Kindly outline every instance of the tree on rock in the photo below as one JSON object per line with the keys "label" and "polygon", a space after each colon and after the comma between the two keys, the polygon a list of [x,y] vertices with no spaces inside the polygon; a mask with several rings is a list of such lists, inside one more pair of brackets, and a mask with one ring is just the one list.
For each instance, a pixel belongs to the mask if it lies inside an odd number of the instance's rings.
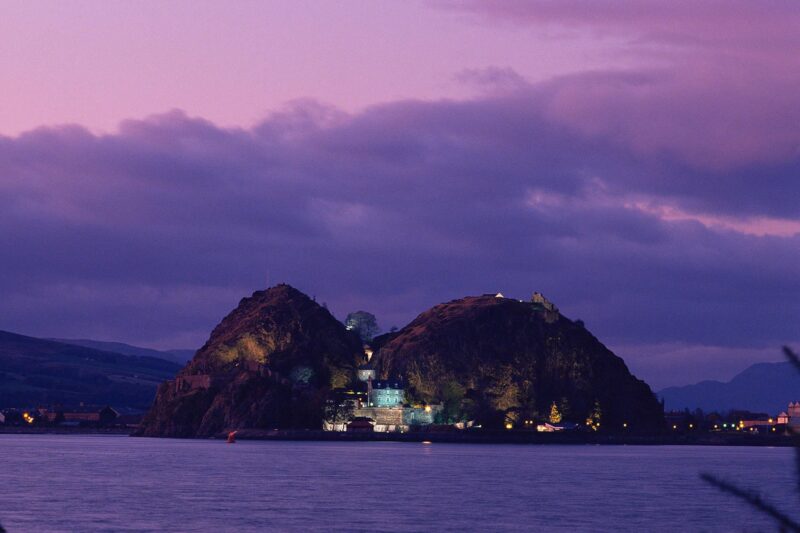
{"label": "tree on rock", "polygon": [[465,388],[455,381],[450,381],[444,384],[442,391],[442,401],[443,407],[440,416],[443,423],[447,424],[461,421],[462,415],[462,405],[466,392]]}
{"label": "tree on rock", "polygon": [[371,313],[364,311],[358,311],[348,314],[345,321],[345,325],[348,330],[356,332],[363,342],[370,342],[374,337],[380,333],[380,329],[377,323],[376,317]]}
{"label": "tree on rock", "polygon": [[599,400],[595,400],[592,412],[586,419],[586,425],[595,431],[599,430],[602,414],[602,410],[600,405]]}
{"label": "tree on rock", "polygon": [[571,406],[568,398],[565,395],[557,404],[557,405],[562,416],[562,420],[569,420],[570,416],[571,416],[572,412]]}
{"label": "tree on rock", "polygon": [[354,407],[353,402],[334,392],[327,398],[324,409],[324,420],[333,426],[335,431],[335,426],[342,423],[346,424],[352,420],[354,411]]}

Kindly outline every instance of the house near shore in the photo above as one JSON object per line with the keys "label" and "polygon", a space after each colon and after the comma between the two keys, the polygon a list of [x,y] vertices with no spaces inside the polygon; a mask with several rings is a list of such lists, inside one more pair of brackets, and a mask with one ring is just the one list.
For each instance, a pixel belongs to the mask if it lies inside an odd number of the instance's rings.
{"label": "house near shore", "polygon": [[109,406],[102,406],[81,405],[69,407],[58,407],[51,409],[40,409],[39,412],[49,423],[64,425],[83,426],[105,426],[114,424],[120,415],[116,410]]}
{"label": "house near shore", "polygon": [[388,408],[399,407],[403,405],[405,401],[405,386],[402,380],[378,380],[374,381],[370,379],[368,382],[368,407],[383,407]]}
{"label": "house near shore", "polygon": [[799,401],[789,403],[787,410],[787,415],[788,419],[787,423],[789,428],[796,431],[800,430],[800,401]]}
{"label": "house near shore", "polygon": [[349,432],[362,433],[366,432],[370,433],[374,431],[374,421],[367,417],[356,417],[347,424],[346,431]]}
{"label": "house near shore", "polygon": [[[775,426],[782,432],[787,431],[796,432],[800,431],[800,401],[789,402],[786,411],[780,412],[774,420],[770,418],[769,423],[774,426]],[[759,425],[747,420],[740,421],[740,426],[744,426],[746,429],[747,427]],[[765,424],[762,420],[761,425]]]}
{"label": "house near shore", "polygon": [[577,430],[580,426],[576,423],[570,422],[563,422],[555,424],[547,422],[536,425],[537,432],[545,432],[550,433],[554,432],[571,431]]}
{"label": "house near shore", "polygon": [[[406,403],[405,384],[401,379],[372,380],[373,373],[359,372],[359,378],[366,378],[367,393],[366,402],[359,402],[355,407],[353,413],[355,417],[367,418],[373,421],[372,430],[376,432],[404,432],[409,430],[411,425],[428,425],[433,424],[435,415],[443,408],[439,405],[411,406]],[[351,430],[348,425],[347,431]]]}

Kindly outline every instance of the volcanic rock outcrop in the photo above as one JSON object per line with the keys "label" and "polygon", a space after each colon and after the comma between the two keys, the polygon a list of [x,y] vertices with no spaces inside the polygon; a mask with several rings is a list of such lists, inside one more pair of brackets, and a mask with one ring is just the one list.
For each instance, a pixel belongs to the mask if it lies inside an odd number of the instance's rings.
{"label": "volcanic rock outcrop", "polygon": [[362,346],[356,335],[350,332],[324,308],[299,291],[287,285],[279,285],[244,299],[213,331],[209,339],[176,378],[161,385],[152,408],[143,421],[138,434],[145,436],[189,437],[213,435],[226,430],[245,428],[321,428],[326,393],[332,388],[347,386],[354,379],[356,367],[363,359]]}
{"label": "volcanic rock outcrop", "polygon": [[[663,409],[647,384],[631,375],[624,362],[605,347],[580,323],[565,318],[554,305],[537,293],[531,301],[520,301],[493,295],[465,298],[434,306],[401,330],[374,339],[372,362],[381,378],[399,378],[406,383],[406,400],[413,404],[443,404],[436,421],[446,423],[471,420],[487,428],[530,426],[552,415],[553,404],[564,420],[582,423],[591,418],[594,428],[651,430],[663,426]],[[366,361],[360,339],[313,300],[288,285],[280,285],[246,298],[214,329],[208,341],[176,378],[160,386],[154,405],[139,428],[139,435],[182,437],[207,436],[242,428],[321,428],[326,403],[333,389],[355,386],[357,366]]]}
{"label": "volcanic rock outcrop", "polygon": [[582,423],[594,413],[599,415],[600,425],[612,430],[621,428],[654,429],[664,424],[662,407],[648,385],[631,374],[622,359],[612,353],[578,322],[574,322],[561,315],[553,305],[537,293],[531,301],[520,301],[493,295],[465,298],[438,305],[420,315],[400,331],[379,337],[373,342],[379,374],[384,377],[402,376],[407,381],[407,397],[419,402],[445,402],[445,417],[474,419],[488,426],[499,427],[510,422],[517,427],[526,421],[547,419],[554,402],[564,419]]}

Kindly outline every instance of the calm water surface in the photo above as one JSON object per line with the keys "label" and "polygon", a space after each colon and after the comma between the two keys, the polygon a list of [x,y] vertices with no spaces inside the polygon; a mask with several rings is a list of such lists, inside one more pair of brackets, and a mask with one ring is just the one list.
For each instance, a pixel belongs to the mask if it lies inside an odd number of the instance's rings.
{"label": "calm water surface", "polygon": [[240,442],[231,446],[219,441],[144,439],[110,436],[0,435],[0,522],[10,532],[79,531],[196,531],[200,532],[276,530],[407,531],[524,530],[555,531],[772,531],[772,524],[698,480],[698,471],[711,471],[755,490],[785,508],[797,508],[791,448],[470,445],[391,443]]}

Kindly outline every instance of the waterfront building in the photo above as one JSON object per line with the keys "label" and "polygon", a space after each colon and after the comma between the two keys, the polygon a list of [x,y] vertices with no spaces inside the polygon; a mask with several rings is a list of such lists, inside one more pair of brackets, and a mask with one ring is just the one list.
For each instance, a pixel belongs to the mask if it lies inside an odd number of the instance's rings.
{"label": "waterfront building", "polygon": [[372,349],[365,344],[364,351],[366,362],[357,367],[356,375],[361,387],[366,387],[366,393],[355,390],[339,390],[335,401],[341,404],[350,403],[353,408],[351,412],[352,420],[324,420],[323,429],[327,431],[355,431],[400,432],[408,431],[411,426],[433,425],[437,415],[443,409],[443,405],[425,405],[411,406],[406,404],[405,383],[401,378],[378,380]]}
{"label": "waterfront building", "polygon": [[793,419],[800,420],[800,402],[790,402],[787,409],[787,413],[789,418],[789,423],[791,423]]}
{"label": "waterfront building", "polygon": [[372,381],[371,379],[369,392],[368,407],[401,407],[405,402],[404,383],[400,380],[380,380]]}
{"label": "waterfront building", "polygon": [[65,425],[109,425],[114,423],[120,415],[116,410],[109,406],[103,406],[80,405],[72,407],[61,407],[53,409],[40,409],[39,412],[49,423],[59,423]]}
{"label": "waterfront building", "polygon": [[786,411],[787,423],[788,427],[793,431],[800,431],[800,400],[795,402],[790,402]]}

